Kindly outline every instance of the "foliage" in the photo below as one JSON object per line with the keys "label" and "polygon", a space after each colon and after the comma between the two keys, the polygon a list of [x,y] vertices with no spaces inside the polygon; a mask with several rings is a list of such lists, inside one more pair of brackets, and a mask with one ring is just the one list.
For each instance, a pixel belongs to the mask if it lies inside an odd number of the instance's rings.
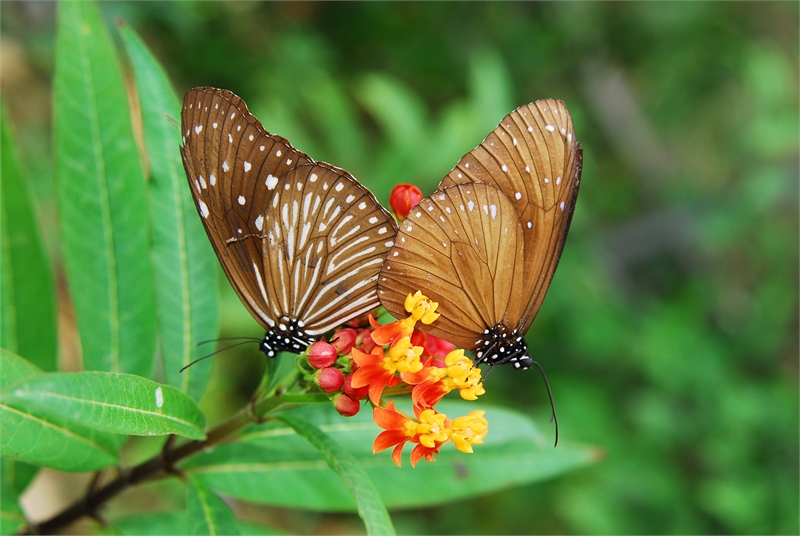
{"label": "foliage", "polygon": [[[77,99],[81,73],[120,83],[119,68],[86,67],[54,53],[53,4],[1,3],[4,44],[3,97],[19,139],[19,166],[12,131],[4,116],[0,229],[0,333],[4,367],[22,356],[37,366],[14,367],[22,386],[54,372],[56,282],[66,273],[87,370],[133,372],[190,394],[213,427],[246,403],[262,375],[263,359],[234,350],[216,358],[215,370],[191,367],[193,376],[171,376],[176,366],[201,355],[193,344],[215,332],[217,317],[213,278],[220,274],[186,197],[181,170],[163,149],[178,134],[157,117],[179,117],[168,79],[182,91],[196,85],[224,86],[243,96],[262,123],[307,153],[353,172],[384,201],[394,183],[416,183],[428,194],[445,173],[517,104],[552,96],[567,101],[587,157],[573,228],[548,297],[528,336],[529,346],[546,368],[556,398],[563,445],[547,448],[529,421],[512,447],[490,432],[483,453],[411,468],[371,467],[356,432],[335,431],[324,412],[304,417],[353,454],[379,489],[393,475],[400,489],[415,487],[407,477],[438,484],[448,470],[457,483],[463,469],[498,476],[482,497],[450,484],[434,487],[445,506],[414,502],[391,518],[400,533],[798,533],[798,149],[798,6],[791,3],[410,3],[103,3],[107,27],[118,16],[132,25],[166,66],[167,76],[154,64],[142,71],[143,51],[127,27],[120,32],[138,91],[144,136],[137,152],[121,87]],[[224,477],[192,468],[226,460],[301,459],[346,503],[348,495],[319,453],[281,423],[254,426],[232,443],[188,461],[189,485],[147,489],[166,498],[164,512],[144,514],[133,501],[111,501],[107,516],[120,533],[187,531],[186,507],[196,508]],[[18,460],[58,459],[66,436],[96,445],[63,470],[89,470],[118,463],[120,439],[16,398],[3,384],[3,455],[8,419],[23,405],[57,436],[20,452]],[[531,375],[496,369],[487,384],[487,401],[547,420],[549,408],[543,386]],[[11,533],[23,520],[17,500],[34,477],[28,465],[3,458],[2,531]],[[318,517],[290,509],[281,511],[285,531],[325,532],[364,530],[341,513]],[[224,282],[219,314],[224,335],[247,335],[256,325]],[[531,485],[572,455],[581,455],[580,442],[601,445],[607,456],[600,464]],[[124,167],[131,191],[103,190],[97,155]],[[61,327],[60,370],[77,370],[74,329]],[[153,443],[129,441],[122,459],[146,459]],[[103,109],[101,136],[79,113]],[[55,70],[55,137],[49,134],[50,88]],[[504,452],[507,472],[524,474],[514,490],[499,467]],[[205,501],[219,523],[230,520],[219,502]],[[241,531],[263,531],[238,518]],[[117,62],[109,46],[102,61]],[[18,244],[30,244],[23,262]],[[303,496],[295,481],[284,486]],[[235,478],[222,491],[233,495]],[[264,478],[280,478],[267,467]]]}

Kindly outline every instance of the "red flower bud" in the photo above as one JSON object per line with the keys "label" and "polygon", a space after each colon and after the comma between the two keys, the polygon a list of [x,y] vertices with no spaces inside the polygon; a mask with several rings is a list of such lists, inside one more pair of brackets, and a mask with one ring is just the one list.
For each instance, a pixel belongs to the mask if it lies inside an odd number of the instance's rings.
{"label": "red flower bud", "polygon": [[349,396],[345,394],[338,394],[333,397],[333,403],[336,409],[342,416],[349,417],[356,415],[360,409],[360,403]]}
{"label": "red flower bud", "polygon": [[358,388],[353,388],[352,385],[353,374],[350,374],[345,377],[342,389],[343,393],[348,396],[357,401],[359,401],[367,397],[369,393],[369,385]]}
{"label": "red flower bud", "polygon": [[337,392],[342,388],[344,381],[344,375],[340,369],[331,367],[327,367],[318,370],[314,376],[314,381],[324,392],[329,393]]}
{"label": "red flower bud", "polygon": [[399,184],[394,187],[391,193],[389,203],[397,218],[401,220],[405,219],[413,208],[423,199],[422,193],[418,187],[410,184]]}
{"label": "red flower bud", "polygon": [[416,346],[423,346],[425,354],[440,359],[444,359],[448,353],[455,349],[455,345],[441,338],[428,334],[426,334],[415,328],[411,338],[412,344]]}
{"label": "red flower bud", "polygon": [[357,341],[356,345],[365,353],[371,353],[372,351],[377,345],[372,338],[371,334],[374,330],[371,328],[364,328],[358,332]]}
{"label": "red flower bud", "polygon": [[331,342],[332,347],[336,349],[341,354],[349,354],[356,342],[357,333],[355,329],[351,328],[346,328],[340,330],[334,334],[334,336]]}
{"label": "red flower bud", "polygon": [[332,366],[337,358],[337,351],[335,347],[324,341],[317,341],[308,348],[308,362],[314,369],[321,369]]}

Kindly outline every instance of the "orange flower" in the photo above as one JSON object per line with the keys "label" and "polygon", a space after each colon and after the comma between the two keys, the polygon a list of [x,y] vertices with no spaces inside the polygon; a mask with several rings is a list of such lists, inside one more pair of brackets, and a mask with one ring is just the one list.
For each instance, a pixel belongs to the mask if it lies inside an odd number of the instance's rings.
{"label": "orange flower", "polygon": [[351,384],[353,388],[357,389],[362,387],[369,386],[369,394],[370,400],[374,405],[378,405],[383,391],[387,386],[391,387],[399,383],[400,379],[394,374],[397,369],[393,367],[391,357],[385,355],[382,346],[376,346],[369,355],[354,347],[350,353],[358,367],[353,376]]}
{"label": "orange flower", "polygon": [[411,419],[396,410],[392,399],[385,408],[375,407],[373,411],[373,417],[375,421],[385,431],[380,433],[373,443],[373,452],[377,453],[393,446],[392,459],[400,467],[403,446],[409,441],[419,443],[413,450],[411,456],[411,462],[413,467],[423,456],[426,460],[433,461],[433,455],[439,452],[440,446],[448,440],[448,434],[445,415],[439,413],[432,409],[420,411],[415,410],[417,420]]}

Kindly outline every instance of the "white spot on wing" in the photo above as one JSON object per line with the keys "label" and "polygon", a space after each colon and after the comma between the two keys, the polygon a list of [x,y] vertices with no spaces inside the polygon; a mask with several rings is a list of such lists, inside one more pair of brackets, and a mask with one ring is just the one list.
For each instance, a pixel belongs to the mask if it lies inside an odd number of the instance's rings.
{"label": "white spot on wing", "polygon": [[252,166],[251,165],[248,161],[244,161],[244,171],[247,172],[251,169]]}
{"label": "white spot on wing", "polygon": [[545,127],[545,129],[551,132],[555,130],[555,127],[553,125],[547,124]]}
{"label": "white spot on wing", "polygon": [[268,189],[269,190],[273,190],[276,186],[278,182],[278,178],[270,174],[268,174],[265,183]]}
{"label": "white spot on wing", "polygon": [[260,215],[256,218],[255,223],[256,227],[260,232],[263,228],[263,223],[264,219],[263,215]]}
{"label": "white spot on wing", "polygon": [[227,172],[229,169],[229,165],[228,167],[227,161],[223,161],[222,168],[224,172]]}
{"label": "white spot on wing", "polygon": [[239,195],[237,200],[240,205],[244,205],[246,201],[244,196]]}
{"label": "white spot on wing", "polygon": [[202,130],[202,125],[197,125],[194,130],[198,135]]}
{"label": "white spot on wing", "polygon": [[200,210],[201,214],[203,218],[207,218],[208,217],[210,213],[208,208],[205,202],[201,200],[198,203]]}

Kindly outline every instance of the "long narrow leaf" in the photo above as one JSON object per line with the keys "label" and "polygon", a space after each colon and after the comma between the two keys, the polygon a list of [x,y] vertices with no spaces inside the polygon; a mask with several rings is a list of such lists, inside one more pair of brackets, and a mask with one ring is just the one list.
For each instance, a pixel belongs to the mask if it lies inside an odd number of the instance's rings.
{"label": "long narrow leaf", "polygon": [[[484,444],[475,446],[474,454],[463,454],[447,443],[434,462],[422,461],[413,469],[407,459],[411,448],[406,448],[402,468],[394,464],[388,451],[373,455],[372,444],[380,430],[372,420],[370,412],[364,411],[352,418],[344,419],[330,408],[320,406],[299,408],[290,413],[313,423],[355,457],[368,474],[388,508],[410,508],[436,505],[472,497],[553,477],[598,461],[600,453],[597,448],[563,442],[553,449],[551,438],[542,436],[527,417],[506,409],[481,406],[489,423],[489,432]],[[355,511],[355,502],[337,475],[330,470],[324,458],[291,428],[273,422],[246,430],[236,442],[218,446],[213,452],[204,453],[182,464],[183,469],[196,475],[212,488],[225,494],[255,502],[322,511]],[[476,409],[474,403],[442,401],[436,409],[454,417]]]}
{"label": "long narrow leaf", "polygon": [[172,117],[177,123],[180,112],[180,103],[163,68],[129,26],[121,25],[121,34],[133,69],[142,116],[145,145],[150,166],[150,216],[153,233],[153,264],[156,287],[160,337],[166,382],[181,389],[197,399],[201,396],[212,369],[212,360],[201,362],[180,373],[180,369],[207,352],[198,348],[197,343],[215,336],[218,328],[218,300],[217,285],[219,265],[196,210],[188,187],[179,152],[181,137],[177,126],[167,119]]}
{"label": "long narrow leaf", "polygon": [[149,376],[152,370],[155,347],[155,317],[154,294],[149,253],[149,229],[145,184],[140,158],[133,134],[129,108],[120,67],[110,38],[102,23],[97,6],[91,2],[64,2],[59,4],[54,103],[55,157],[63,251],[70,290],[76,313],[85,369],[128,372]]}
{"label": "long narrow leaf", "polygon": [[[0,403],[0,453],[5,459],[23,461],[67,471],[87,471],[99,469],[116,463],[118,459],[118,441],[116,437],[49,414],[20,400],[2,399]],[[0,348],[0,398],[7,389],[12,389],[28,380],[46,376],[39,368],[23,358]],[[3,474],[3,482],[8,484],[7,475]]]}
{"label": "long narrow leaf", "polygon": [[54,286],[48,258],[43,245],[29,189],[4,107],[0,107],[0,145],[2,152],[0,163],[0,346],[25,356],[45,371],[54,371],[56,367],[57,342]]}
{"label": "long narrow leaf", "polygon": [[239,534],[240,530],[233,512],[223,500],[212,491],[194,477],[189,477],[187,505],[188,534],[199,535]]}
{"label": "long narrow leaf", "polygon": [[19,495],[13,487],[7,486],[4,482],[0,484],[0,534],[16,534],[25,524],[25,518],[19,503]]}
{"label": "long narrow leaf", "polygon": [[163,385],[135,375],[99,372],[81,372],[77,373],[55,373],[39,375],[14,384],[0,393],[0,401],[14,406],[34,409],[56,417],[70,420],[93,429],[125,435],[157,435],[176,434],[195,439],[203,439],[204,416],[191,398],[174,387]]}
{"label": "long narrow leaf", "polygon": [[359,515],[365,524],[368,534],[377,534],[386,535],[395,533],[389,514],[377,490],[367,474],[359,464],[358,460],[317,427],[309,422],[286,415],[282,415],[281,420],[293,428],[295,432],[306,440],[321,453],[332,470],[336,472],[342,480],[356,502]]}

